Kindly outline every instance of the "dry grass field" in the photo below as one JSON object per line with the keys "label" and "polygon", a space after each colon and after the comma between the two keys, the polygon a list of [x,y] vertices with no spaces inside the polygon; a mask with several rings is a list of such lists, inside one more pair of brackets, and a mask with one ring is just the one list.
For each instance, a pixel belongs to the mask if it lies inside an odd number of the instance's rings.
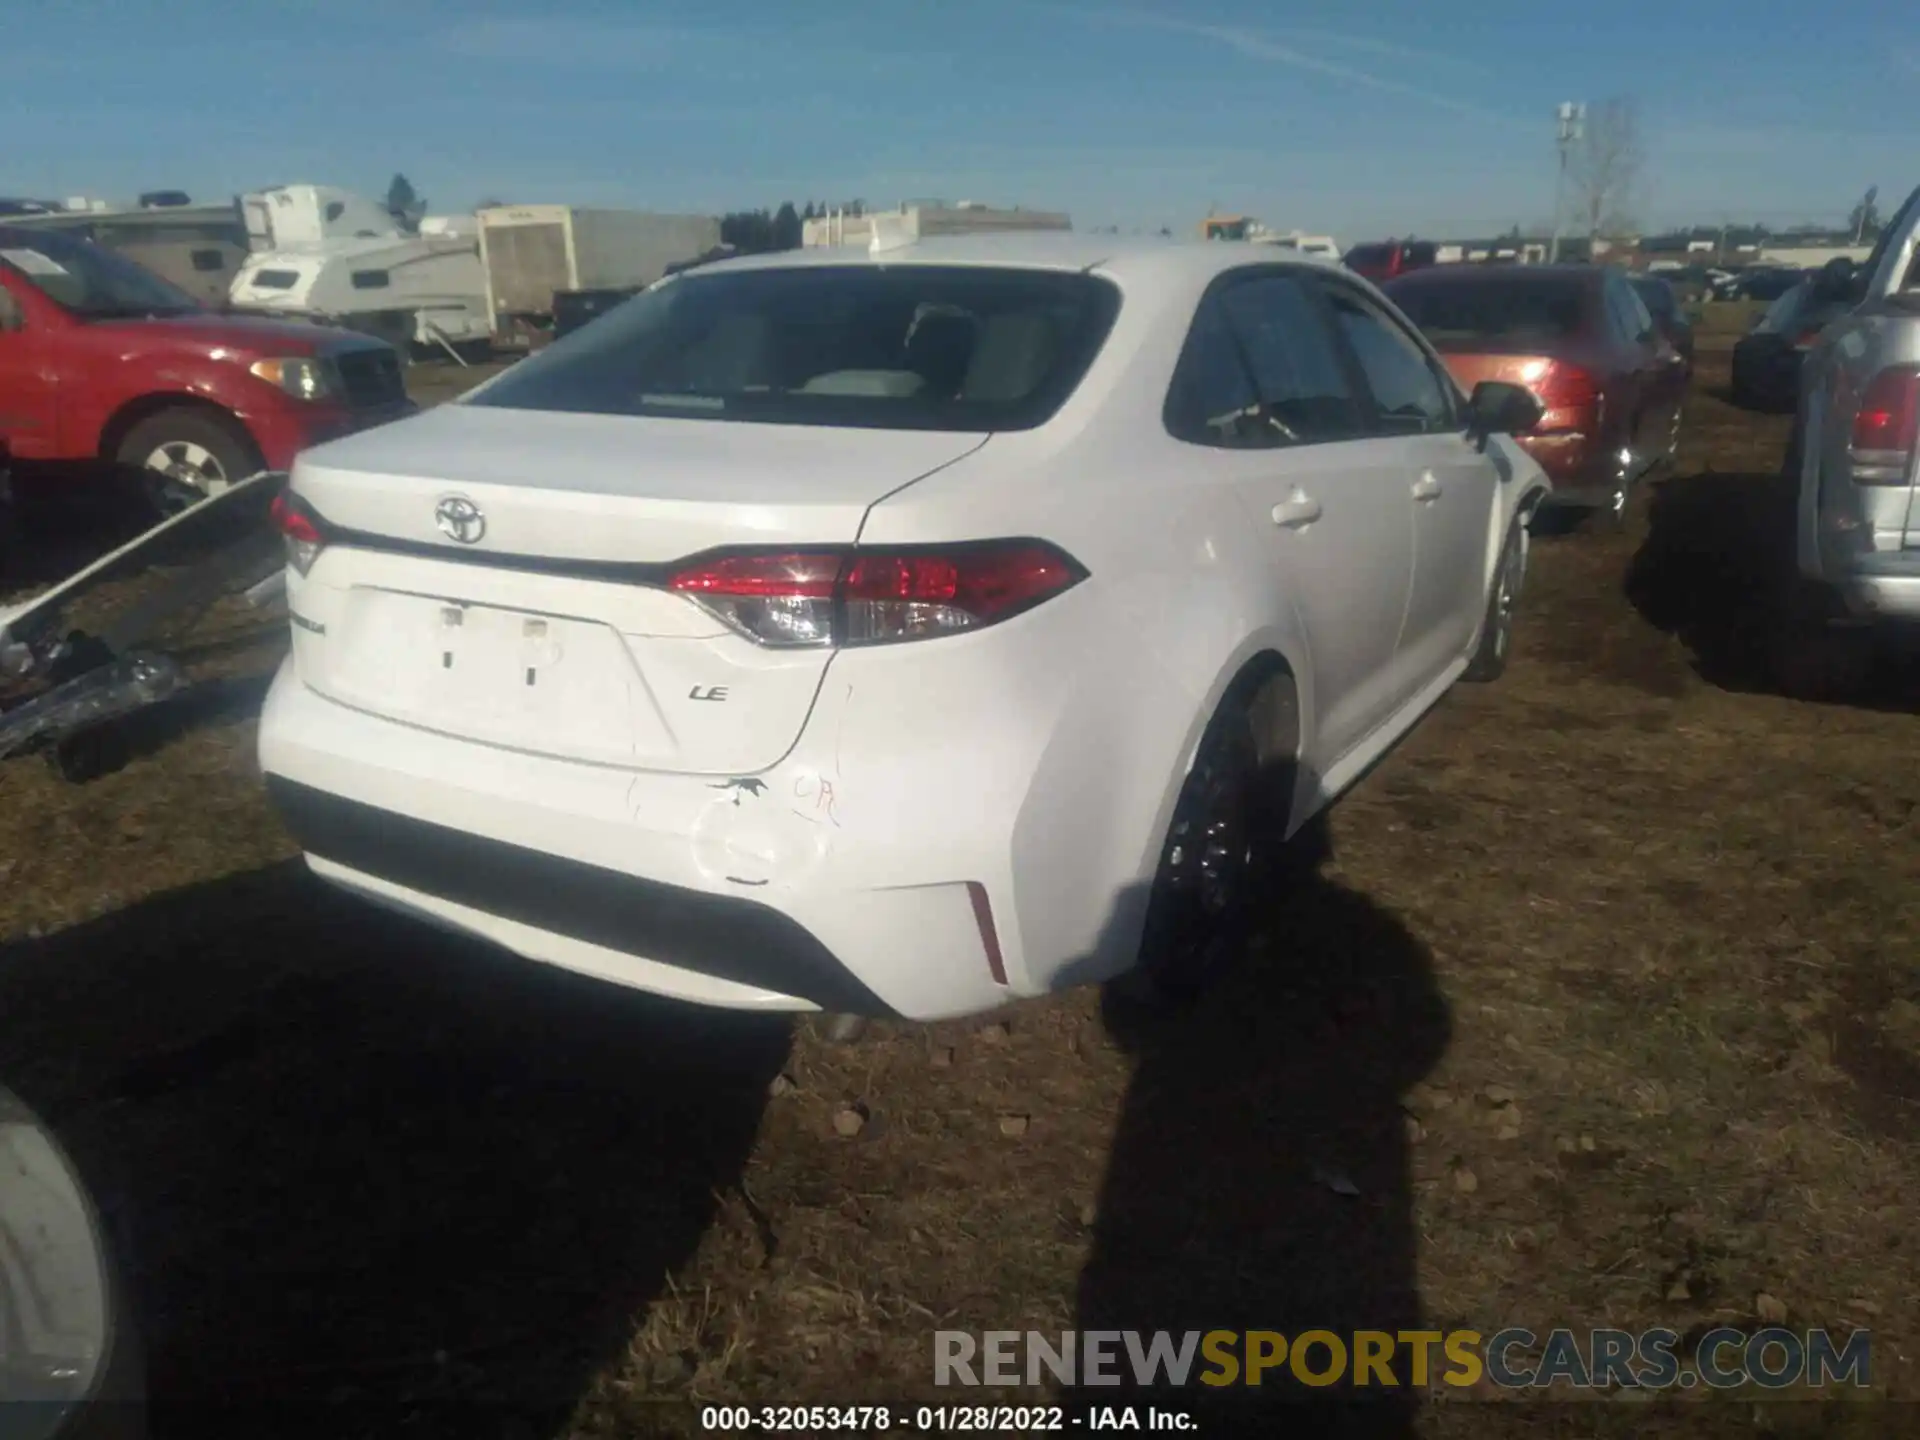
{"label": "dry grass field", "polygon": [[[246,615],[218,614],[196,642],[225,699],[114,776],[73,788],[27,758],[0,767],[0,1078],[49,1118],[81,1163],[126,1249],[163,1433],[205,1433],[204,1401],[265,1403],[288,1434],[323,1400],[362,1408],[313,1434],[603,1436],[693,1430],[692,1401],[853,1403],[929,1398],[935,1329],[1109,1329],[1706,1328],[1785,1312],[1789,1324],[1873,1329],[1875,1392],[1920,1402],[1920,771],[1913,677],[1893,661],[1848,703],[1809,703],[1776,693],[1782,637],[1796,635],[1781,418],[1748,416],[1722,401],[1730,332],[1707,330],[1680,461],[1615,534],[1578,532],[1537,543],[1515,664],[1498,685],[1461,688],[1331,815],[1318,868],[1271,896],[1257,952],[1189,1015],[1120,1025],[1086,992],[968,1024],[881,1027],[853,1044],[830,1044],[817,1025],[698,1012],[533,967],[331,896],[309,881],[260,795],[247,706],[280,643]],[[1665,1398],[1566,1402],[1443,1393],[1364,1412],[1369,1434],[1545,1433],[1883,1435],[1911,1427],[1912,1407]],[[1240,1392],[1204,1428],[1238,1434],[1258,1392]],[[423,366],[416,378],[447,393],[472,379]]]}

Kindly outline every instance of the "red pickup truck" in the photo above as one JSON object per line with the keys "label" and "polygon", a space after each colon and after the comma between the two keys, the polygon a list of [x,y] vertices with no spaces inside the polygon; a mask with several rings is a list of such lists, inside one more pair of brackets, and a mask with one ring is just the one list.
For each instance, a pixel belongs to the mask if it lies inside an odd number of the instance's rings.
{"label": "red pickup truck", "polygon": [[105,461],[138,468],[154,505],[167,514],[262,469],[285,469],[300,449],[412,413],[398,354],[390,345],[367,336],[333,328],[228,315],[208,310],[164,280],[111,250],[57,233],[0,225],[0,448],[16,461]]}

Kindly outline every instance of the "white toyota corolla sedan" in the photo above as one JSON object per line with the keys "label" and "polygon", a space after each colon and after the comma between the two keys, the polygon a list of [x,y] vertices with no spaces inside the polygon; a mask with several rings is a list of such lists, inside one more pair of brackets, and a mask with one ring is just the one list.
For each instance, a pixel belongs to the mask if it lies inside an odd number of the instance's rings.
{"label": "white toyota corolla sedan", "polygon": [[1357,778],[1460,678],[1491,678],[1504,666],[1542,472],[1507,436],[1539,419],[1528,392],[1490,383],[1463,399],[1434,352],[1376,290],[1334,265],[1265,247],[1036,234],[924,241],[882,251],[826,249],[729,261],[673,277],[448,406],[303,453],[276,512],[287,543],[293,645],[264,709],[259,748],[272,798],[320,877],[546,962],[686,1000],[733,1007],[945,1018],[1136,969],[1170,993],[1192,988],[1259,898],[1257,860]]}

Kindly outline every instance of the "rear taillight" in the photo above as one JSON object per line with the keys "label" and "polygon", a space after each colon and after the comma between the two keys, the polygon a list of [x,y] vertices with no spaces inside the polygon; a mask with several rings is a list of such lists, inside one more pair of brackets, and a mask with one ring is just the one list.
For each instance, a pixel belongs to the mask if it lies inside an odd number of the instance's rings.
{"label": "rear taillight", "polygon": [[1808,349],[1815,343],[1822,332],[1822,327],[1815,326],[1804,330],[1797,335],[1792,342],[1793,348],[1800,350]]}
{"label": "rear taillight", "polygon": [[1533,433],[1550,433],[1581,429],[1596,423],[1596,417],[1590,412],[1601,403],[1601,391],[1597,380],[1589,371],[1563,361],[1542,359],[1529,362],[1522,368],[1521,377],[1539,402],[1544,413]]}
{"label": "rear taillight", "polygon": [[284,490],[274,500],[271,507],[272,520],[283,537],[288,562],[297,573],[306,576],[326,542],[320,520],[298,496]]}
{"label": "rear taillight", "polygon": [[982,628],[1025,610],[1085,579],[1086,571],[1057,548],[1039,541],[1013,540],[894,550],[813,550],[737,552],[695,560],[669,578],[669,588],[689,596],[744,636],[762,644],[785,647],[875,644],[938,636]]}
{"label": "rear taillight", "polygon": [[1866,386],[1853,421],[1849,456],[1853,482],[1864,485],[1894,485],[1907,484],[1920,434],[1920,367],[1904,366],[1882,369]]}

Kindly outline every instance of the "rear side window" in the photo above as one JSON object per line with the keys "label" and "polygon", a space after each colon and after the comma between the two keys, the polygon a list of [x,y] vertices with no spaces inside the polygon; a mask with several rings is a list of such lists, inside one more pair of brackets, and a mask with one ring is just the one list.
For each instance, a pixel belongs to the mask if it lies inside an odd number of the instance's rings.
{"label": "rear side window", "polygon": [[1202,302],[1186,341],[1166,406],[1165,424],[1174,437],[1192,443],[1224,448],[1263,448],[1268,443],[1259,430],[1259,399],[1245,357],[1215,293]]}
{"label": "rear side window", "polygon": [[354,289],[381,289],[388,288],[390,284],[389,272],[377,269],[351,272],[351,283]]}
{"label": "rear side window", "polygon": [[1348,288],[1329,286],[1329,298],[1340,330],[1364,374],[1375,404],[1375,428],[1381,433],[1396,435],[1433,433],[1456,428],[1452,397],[1422,348],[1389,317]]}
{"label": "rear side window", "polygon": [[224,257],[219,250],[193,250],[190,255],[190,263],[196,272],[216,272],[222,270],[225,265]]}
{"label": "rear side window", "polygon": [[1247,362],[1269,423],[1280,443],[1312,443],[1356,438],[1364,432],[1362,413],[1316,301],[1298,279],[1270,275],[1233,285],[1218,296],[1222,312]]}
{"label": "rear side window", "polygon": [[1085,273],[1036,269],[856,264],[691,272],[665,281],[517,366],[464,403],[493,408],[845,427],[986,432],[1034,428],[1048,420],[1077,388],[1110,332],[1122,300],[1111,282]]}

